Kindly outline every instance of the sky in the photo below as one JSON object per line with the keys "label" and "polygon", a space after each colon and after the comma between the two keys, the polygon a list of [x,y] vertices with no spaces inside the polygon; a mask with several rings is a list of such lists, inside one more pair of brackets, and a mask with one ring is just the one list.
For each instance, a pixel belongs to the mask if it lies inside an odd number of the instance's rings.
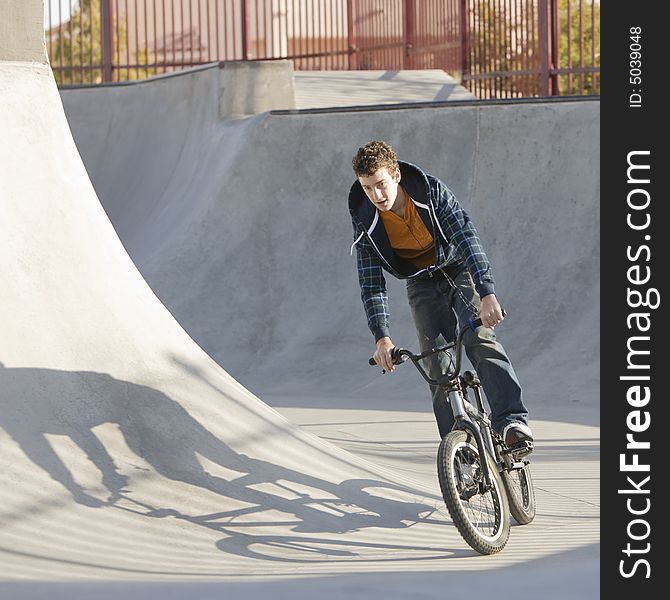
{"label": "sky", "polygon": [[[45,28],[58,25],[61,21],[65,21],[69,20],[71,13],[77,8],[79,0],[44,0]],[[49,10],[51,10],[51,22],[49,22]],[[59,11],[59,3],[60,5],[60,14]]]}

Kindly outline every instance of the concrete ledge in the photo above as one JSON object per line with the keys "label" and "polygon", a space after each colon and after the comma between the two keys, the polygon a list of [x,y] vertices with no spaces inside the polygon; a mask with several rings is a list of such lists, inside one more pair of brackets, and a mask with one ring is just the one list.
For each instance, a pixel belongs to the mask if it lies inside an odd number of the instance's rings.
{"label": "concrete ledge", "polygon": [[291,62],[287,60],[279,61],[227,62],[220,63],[219,114],[221,118],[238,115],[251,115],[275,109],[291,109],[296,107],[295,98],[293,67]]}
{"label": "concrete ledge", "polygon": [[44,0],[0,0],[0,61],[21,61],[47,63],[47,57],[44,33]]}

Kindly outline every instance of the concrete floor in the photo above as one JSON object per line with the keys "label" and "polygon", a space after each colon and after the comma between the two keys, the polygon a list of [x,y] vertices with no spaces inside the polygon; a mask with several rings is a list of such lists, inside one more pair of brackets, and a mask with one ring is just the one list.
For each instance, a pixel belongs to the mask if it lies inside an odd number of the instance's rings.
{"label": "concrete floor", "polygon": [[445,72],[440,70],[408,70],[398,71],[294,71],[296,109],[305,109],[369,105],[386,105],[417,102],[435,102],[477,99],[471,93]]}

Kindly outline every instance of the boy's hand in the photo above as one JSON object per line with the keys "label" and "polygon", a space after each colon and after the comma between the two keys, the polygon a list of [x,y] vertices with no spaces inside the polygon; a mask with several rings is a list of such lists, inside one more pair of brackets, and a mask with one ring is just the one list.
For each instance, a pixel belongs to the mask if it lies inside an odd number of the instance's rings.
{"label": "boy's hand", "polygon": [[376,349],[373,355],[375,361],[385,372],[392,372],[396,369],[393,363],[391,352],[395,346],[389,337],[382,337],[376,343]]}
{"label": "boy's hand", "polygon": [[482,320],[482,324],[487,327],[492,328],[503,321],[504,317],[502,310],[495,295],[496,294],[490,294],[481,299],[480,316]]}

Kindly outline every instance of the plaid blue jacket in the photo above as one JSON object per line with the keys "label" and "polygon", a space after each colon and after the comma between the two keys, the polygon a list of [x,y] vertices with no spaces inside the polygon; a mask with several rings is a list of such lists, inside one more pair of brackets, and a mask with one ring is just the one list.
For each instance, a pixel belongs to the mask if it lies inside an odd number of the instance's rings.
{"label": "plaid blue jacket", "polygon": [[[468,215],[444,183],[410,163],[399,162],[402,185],[414,202],[418,212],[436,243],[437,265],[451,270],[463,266],[468,268],[480,297],[494,293],[494,281],[488,259],[484,251],[477,232]],[[364,193],[360,184],[357,180],[351,187],[349,195],[349,209],[354,230],[354,241],[350,252],[356,247],[358,275],[362,299],[366,313],[368,325],[376,340],[389,335],[390,318],[384,270],[399,279],[407,279],[427,274],[429,268],[420,269],[397,256],[391,247],[387,234],[377,210]]]}

